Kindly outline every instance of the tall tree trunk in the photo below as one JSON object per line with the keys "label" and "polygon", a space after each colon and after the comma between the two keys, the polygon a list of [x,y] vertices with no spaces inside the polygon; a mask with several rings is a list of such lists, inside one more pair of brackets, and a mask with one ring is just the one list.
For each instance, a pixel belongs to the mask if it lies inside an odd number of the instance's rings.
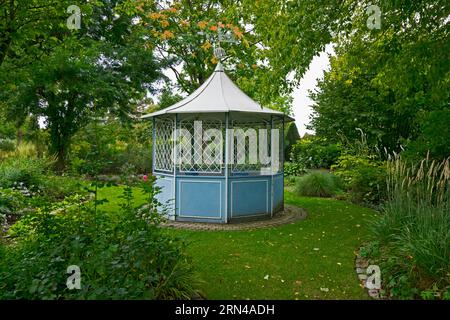
{"label": "tall tree trunk", "polygon": [[21,128],[19,127],[17,130],[16,144],[18,148],[22,143],[23,139],[23,132]]}
{"label": "tall tree trunk", "polygon": [[56,158],[55,169],[57,173],[62,174],[66,168],[66,150],[65,146],[60,146],[57,151],[56,154]]}

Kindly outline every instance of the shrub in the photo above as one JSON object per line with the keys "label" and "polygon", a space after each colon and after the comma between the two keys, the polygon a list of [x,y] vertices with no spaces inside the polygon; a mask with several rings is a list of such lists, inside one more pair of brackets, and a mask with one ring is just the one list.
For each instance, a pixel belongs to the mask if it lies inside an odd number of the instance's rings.
{"label": "shrub", "polygon": [[298,194],[304,196],[330,197],[339,193],[339,182],[337,177],[330,173],[320,172],[311,172],[297,179],[295,189]]}
{"label": "shrub", "polygon": [[450,191],[449,187],[450,177],[449,159],[439,163],[426,159],[415,165],[409,164],[397,157],[388,161],[387,191],[388,200],[384,206],[382,217],[374,223],[373,231],[383,247],[382,267],[388,295],[395,298],[407,298],[416,297],[423,291],[422,297],[429,297],[430,290],[434,292],[436,296],[442,298],[446,289],[450,285],[448,275],[448,268],[450,264]]}
{"label": "shrub", "polygon": [[294,177],[302,175],[302,174],[306,173],[306,171],[304,167],[299,163],[293,162],[285,162],[284,165],[284,175],[287,177]]}
{"label": "shrub", "polygon": [[7,189],[0,188],[0,227],[5,225],[10,222],[16,220],[19,215],[21,214],[20,210],[24,208],[27,202],[25,196],[21,192],[17,190]]}
{"label": "shrub", "polygon": [[59,200],[71,195],[80,194],[84,194],[86,193],[83,189],[81,182],[77,179],[73,177],[67,176],[62,176],[46,175],[44,180],[41,184],[40,187],[43,195],[48,197],[54,200]]}
{"label": "shrub", "polygon": [[0,137],[0,151],[3,151],[10,152],[15,150],[15,144],[14,140],[6,139],[1,139]]}
{"label": "shrub", "polygon": [[345,190],[349,193],[349,198],[352,202],[370,205],[378,205],[385,200],[386,194],[386,183],[385,185],[386,173],[385,164],[381,161],[376,160],[375,156],[367,155],[354,155],[346,154],[339,157],[336,165],[332,165],[332,171],[343,180]]}
{"label": "shrub", "polygon": [[49,166],[48,160],[31,158],[12,158],[4,161],[0,164],[0,187],[7,188],[15,187],[20,185],[31,190],[37,190],[43,184],[44,178],[44,174],[47,170]]}
{"label": "shrub", "polygon": [[299,163],[308,169],[329,168],[334,164],[341,153],[341,148],[339,144],[332,144],[323,139],[315,137],[307,137],[302,139],[298,142],[292,146],[291,157],[290,161]]}
{"label": "shrub", "polygon": [[119,174],[121,167],[127,164],[131,164],[136,169],[135,172],[147,172],[151,170],[151,138],[150,122],[136,123],[129,126],[124,125],[115,120],[108,120],[103,123],[92,123],[87,126],[76,134],[73,139],[69,156],[71,173],[76,174],[86,174],[90,175],[101,174]]}
{"label": "shrub", "polygon": [[296,144],[300,139],[300,136],[296,125],[295,122],[291,122],[285,125],[284,140],[284,158],[289,159],[292,150],[292,146]]}
{"label": "shrub", "polygon": [[[0,276],[1,282],[0,299],[190,299],[195,291],[196,279],[190,260],[185,254],[185,245],[180,239],[173,236],[159,226],[160,219],[154,208],[156,189],[151,185],[147,185],[145,190],[149,196],[149,209],[136,209],[133,205],[132,192],[126,187],[121,213],[117,215],[108,214],[88,206],[78,206],[63,213],[53,214],[45,210],[25,216],[10,229],[10,235],[15,235],[15,245],[0,245]],[[68,290],[66,283],[68,275],[66,271],[69,265],[78,265],[81,271],[81,290]]]}

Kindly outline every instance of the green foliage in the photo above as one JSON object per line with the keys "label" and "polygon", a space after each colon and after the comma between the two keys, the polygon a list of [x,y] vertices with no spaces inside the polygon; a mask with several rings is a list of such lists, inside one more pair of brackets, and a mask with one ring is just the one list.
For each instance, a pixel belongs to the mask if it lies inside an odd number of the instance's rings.
{"label": "green foliage", "polygon": [[[0,275],[1,281],[0,299],[190,299],[195,292],[196,281],[189,258],[185,254],[185,245],[180,239],[169,235],[159,227],[159,214],[152,209],[140,209],[133,206],[133,196],[125,189],[125,201],[120,213],[116,215],[93,209],[89,206],[79,206],[66,210],[64,214],[52,214],[45,210],[25,216],[10,229],[9,233],[15,236],[15,245],[0,244]],[[69,290],[66,286],[67,275],[66,270],[69,265],[78,265],[81,270],[81,290]]]}
{"label": "green foliage", "polygon": [[335,164],[341,152],[340,144],[330,144],[326,139],[314,137],[305,137],[292,146],[292,148],[290,157],[292,162],[297,162],[301,164],[306,168],[310,169],[329,168],[334,164]]}
{"label": "green foliage", "polygon": [[12,151],[16,148],[14,140],[10,139],[1,139],[0,137],[0,152],[3,151]]}
{"label": "green foliage", "polygon": [[169,88],[165,87],[162,91],[160,96],[159,97],[158,107],[156,111],[173,105],[178,102],[182,100],[183,97],[178,94],[173,94]]}
{"label": "green foliage", "polygon": [[407,144],[406,149],[402,154],[403,157],[418,161],[428,155],[435,159],[445,159],[450,153],[450,146],[448,142],[450,139],[450,109],[444,108],[443,110],[433,111],[426,115],[421,125],[421,133],[417,139]]}
{"label": "green foliage", "polygon": [[326,197],[330,197],[335,195],[341,192],[340,187],[340,182],[338,178],[332,174],[327,172],[311,172],[300,177],[296,181],[295,190],[299,195],[306,196]]}
{"label": "green foliage", "polygon": [[55,202],[63,200],[68,196],[79,194],[83,195],[86,193],[80,190],[80,183],[77,179],[69,177],[63,177],[53,176],[49,171],[53,161],[45,158],[41,159],[35,158],[20,158],[10,158],[4,161],[0,165],[0,190],[6,191],[9,190],[15,193],[20,192],[25,198],[20,198],[21,208],[25,208],[28,206],[31,208],[45,205],[49,202]]}
{"label": "green foliage", "polygon": [[[355,11],[346,18],[351,20],[351,30],[342,25],[343,30],[336,39],[335,57],[331,58],[331,70],[325,73],[324,79],[318,83],[319,89],[312,94],[314,114],[312,125],[317,135],[325,137],[331,141],[352,140],[357,138],[357,128],[361,128],[367,135],[368,144],[372,148],[387,149],[388,153],[409,149],[416,157],[423,157],[429,149],[433,157],[441,159],[448,155],[448,146],[443,141],[448,140],[448,105],[450,89],[449,75],[450,67],[449,61],[450,43],[448,39],[448,1],[442,0],[408,2],[402,1],[384,1],[379,3],[382,14],[381,30],[366,28],[367,16],[363,9],[370,1],[354,2]],[[421,17],[414,20],[410,17]],[[438,135],[441,129],[443,136]]]}
{"label": "green foliage", "polygon": [[285,177],[294,177],[299,176],[307,172],[306,171],[306,170],[301,163],[295,162],[284,162],[284,173]]}
{"label": "green foliage", "polygon": [[381,161],[377,160],[375,156],[361,154],[357,155],[345,154],[338,158],[337,164],[332,166],[333,172],[343,180],[345,190],[349,193],[351,201],[358,203],[364,203],[370,205],[378,205],[385,200],[386,186],[385,182],[386,174],[385,164]]}
{"label": "green foliage", "polygon": [[292,122],[287,124],[285,128],[284,141],[284,158],[286,159],[290,159],[291,152],[293,145],[295,145],[300,138],[297,127],[295,123],[296,122]]}
{"label": "green foliage", "polygon": [[6,225],[12,220],[17,219],[17,217],[21,215],[21,210],[26,206],[27,202],[26,198],[21,191],[17,190],[2,188],[0,186],[0,227]]}
{"label": "green foliage", "polygon": [[42,186],[44,182],[44,174],[47,170],[49,165],[48,161],[43,159],[23,158],[11,158],[0,163],[0,187],[6,188],[19,187],[19,186],[27,188],[34,191],[39,190],[40,186]]}
{"label": "green foliage", "polygon": [[0,106],[0,140],[13,140],[15,137],[16,131],[13,123],[8,121],[7,122],[6,116],[2,110],[1,105]]}
{"label": "green foliage", "polygon": [[442,299],[446,288],[450,285],[449,280],[448,267],[450,263],[450,194],[449,190],[450,174],[449,159],[439,162],[426,159],[416,164],[408,163],[398,157],[389,161],[387,181],[388,189],[388,201],[383,207],[383,215],[373,226],[374,234],[382,246],[382,254],[380,258],[383,280],[386,285],[387,295],[394,298],[416,298],[421,293],[422,298],[431,298],[430,291],[433,297]]}
{"label": "green foliage", "polygon": [[[113,10],[117,2],[104,2],[98,7],[94,1],[83,6],[83,26],[81,30],[72,32],[65,27],[67,17],[60,21],[65,29],[59,33],[53,46],[32,63],[22,66],[16,66],[13,59],[2,67],[1,76],[11,68],[17,68],[19,72],[10,72],[15,76],[0,78],[1,87],[8,90],[0,90],[0,96],[8,110],[9,118],[19,121],[30,114],[45,117],[50,139],[50,153],[57,155],[56,167],[60,172],[65,168],[67,155],[73,135],[81,128],[88,124],[92,118],[111,113],[124,121],[129,120],[130,116],[136,113],[137,103],[149,93],[154,93],[153,83],[160,77],[159,66],[152,53],[145,45],[144,37],[138,32],[132,32],[138,26],[132,21],[133,17],[122,14],[118,17]],[[58,14],[50,10],[48,19],[56,19]]]}
{"label": "green foliage", "polygon": [[74,174],[87,174],[91,176],[98,174],[119,174],[122,167],[128,164],[133,166],[135,173],[145,173],[151,171],[151,122],[147,121],[125,125],[114,119],[109,119],[98,124],[92,123],[87,126],[78,132],[73,138],[69,157],[70,165],[70,171]]}

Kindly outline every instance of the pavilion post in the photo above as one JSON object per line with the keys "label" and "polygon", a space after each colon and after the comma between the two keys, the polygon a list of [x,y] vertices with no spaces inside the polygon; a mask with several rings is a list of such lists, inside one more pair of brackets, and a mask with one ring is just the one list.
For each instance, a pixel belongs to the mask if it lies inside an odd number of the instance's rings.
{"label": "pavilion post", "polygon": [[177,211],[176,205],[177,205],[176,197],[177,193],[177,183],[176,179],[177,175],[178,155],[178,114],[175,114],[174,119],[174,124],[173,137],[174,141],[173,148],[173,182],[174,198],[173,196],[174,202],[174,219],[176,219]]}
{"label": "pavilion post", "polygon": [[284,137],[285,118],[283,115],[282,120],[282,124],[281,141],[282,139],[281,148],[281,170],[283,179],[282,180],[282,203],[282,210],[284,210],[284,186],[285,188],[284,179],[284,169],[285,153],[284,142],[285,144]]}
{"label": "pavilion post", "polygon": [[274,124],[273,123],[273,117],[271,114],[270,119],[271,128],[270,132],[271,132],[270,136],[270,140],[271,160],[271,168],[270,172],[271,176],[271,207],[270,214],[272,219],[273,215],[273,211],[274,197],[274,174],[273,170],[274,166],[273,167],[274,156],[274,152],[273,147],[274,147],[272,143],[273,139],[272,135],[273,135]]}
{"label": "pavilion post", "polygon": [[228,191],[229,163],[230,148],[229,127],[229,112],[226,112],[225,115],[225,157],[224,162],[225,166],[224,170],[225,180],[225,201],[224,205],[225,211],[224,209],[225,214],[224,219],[225,223],[228,223]]}
{"label": "pavilion post", "polygon": [[156,128],[155,130],[156,122],[155,117],[153,117],[152,120],[152,163],[151,172],[154,177],[155,173],[155,164],[156,146]]}

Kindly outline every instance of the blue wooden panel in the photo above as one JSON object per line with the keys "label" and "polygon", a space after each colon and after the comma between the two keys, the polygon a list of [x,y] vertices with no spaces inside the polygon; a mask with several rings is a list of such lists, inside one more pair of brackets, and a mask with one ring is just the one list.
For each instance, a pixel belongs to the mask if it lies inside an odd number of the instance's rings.
{"label": "blue wooden panel", "polygon": [[[173,216],[174,212],[175,197],[174,194],[174,178],[170,176],[160,175],[156,175],[157,179],[155,185],[161,188],[161,193],[156,195],[156,199],[169,211],[168,214]],[[162,210],[162,208],[159,209]]]}
{"label": "blue wooden panel", "polygon": [[218,179],[214,180],[196,179],[182,179],[178,180],[178,194],[177,205],[178,215],[181,217],[190,217],[214,219],[222,219],[223,215],[223,207],[224,199],[222,181]]}
{"label": "blue wooden panel", "polygon": [[248,179],[230,180],[230,191],[231,217],[233,218],[266,214],[270,213],[270,179],[266,178],[252,179]]}
{"label": "blue wooden panel", "polygon": [[274,177],[273,181],[274,185],[273,187],[274,191],[273,208],[273,212],[275,213],[283,209],[283,195],[284,197],[283,191],[284,193],[283,186],[283,175],[281,174]]}

